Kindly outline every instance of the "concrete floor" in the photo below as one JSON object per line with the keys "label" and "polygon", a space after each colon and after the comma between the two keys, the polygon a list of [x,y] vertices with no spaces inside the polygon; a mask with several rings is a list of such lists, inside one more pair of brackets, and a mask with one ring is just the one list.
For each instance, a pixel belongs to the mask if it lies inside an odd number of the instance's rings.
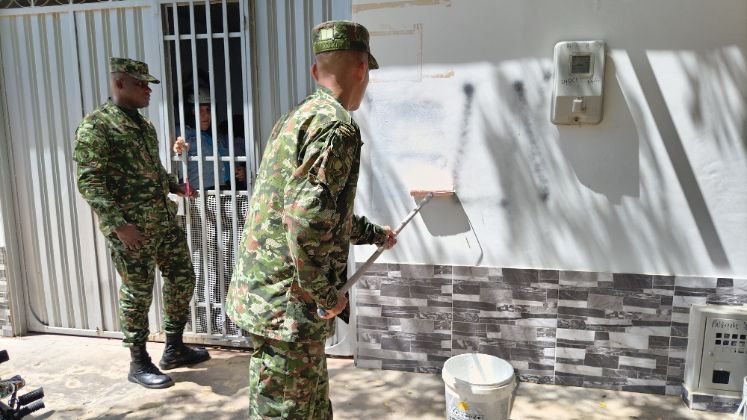
{"label": "concrete floor", "polygon": [[[5,378],[19,373],[28,381],[25,391],[44,386],[46,409],[36,413],[28,418],[73,419],[245,419],[248,400],[246,395],[248,354],[244,351],[211,348],[212,360],[192,368],[177,369],[169,372],[177,383],[174,387],[162,390],[148,390],[127,381],[128,354],[118,340],[51,335],[34,335],[18,338],[0,338],[0,349],[9,350],[10,361],[0,364],[0,377]],[[438,375],[356,369],[350,359],[330,358],[331,394],[336,419],[444,419],[444,392],[442,380]],[[730,419],[732,415],[691,411],[685,407],[679,398],[635,393],[522,383],[518,389],[511,419]],[[149,343],[148,348],[154,359],[159,359],[164,345],[160,343]]]}

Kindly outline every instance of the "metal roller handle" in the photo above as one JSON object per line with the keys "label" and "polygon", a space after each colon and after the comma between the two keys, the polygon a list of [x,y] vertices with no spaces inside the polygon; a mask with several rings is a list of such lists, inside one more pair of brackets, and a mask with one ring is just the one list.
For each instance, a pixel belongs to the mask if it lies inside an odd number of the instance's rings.
{"label": "metal roller handle", "polygon": [[[381,245],[377,249],[363,264],[347,281],[343,287],[338,291],[342,294],[348,292],[354,285],[365,273],[368,269],[385,250],[385,246]],[[396,237],[400,232],[434,196],[434,192],[428,192],[418,204],[406,217],[393,232]],[[327,311],[322,308],[317,308],[317,314],[321,317],[327,316]]]}

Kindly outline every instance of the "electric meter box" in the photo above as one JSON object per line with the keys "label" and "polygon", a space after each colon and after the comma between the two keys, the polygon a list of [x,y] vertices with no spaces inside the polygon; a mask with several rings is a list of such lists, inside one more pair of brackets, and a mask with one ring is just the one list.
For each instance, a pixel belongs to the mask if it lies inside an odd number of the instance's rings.
{"label": "electric meter box", "polygon": [[553,91],[551,105],[551,119],[554,124],[563,125],[597,124],[601,122],[603,114],[603,102],[605,63],[606,54],[604,41],[563,41],[556,44],[554,50],[554,74]]}
{"label": "electric meter box", "polygon": [[735,306],[694,305],[691,307],[684,384],[690,394],[701,394],[727,396],[740,396],[743,389],[743,380],[747,374],[747,308]]}

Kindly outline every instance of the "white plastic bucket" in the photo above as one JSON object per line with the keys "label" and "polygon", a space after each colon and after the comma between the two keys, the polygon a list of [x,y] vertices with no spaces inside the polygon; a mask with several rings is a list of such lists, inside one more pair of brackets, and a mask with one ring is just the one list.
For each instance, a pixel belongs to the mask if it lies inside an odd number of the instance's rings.
{"label": "white plastic bucket", "polygon": [[514,369],[507,361],[491,355],[476,353],[466,353],[449,358],[445,363],[441,374],[445,384],[446,420],[508,420],[510,415],[513,392],[516,386]]}

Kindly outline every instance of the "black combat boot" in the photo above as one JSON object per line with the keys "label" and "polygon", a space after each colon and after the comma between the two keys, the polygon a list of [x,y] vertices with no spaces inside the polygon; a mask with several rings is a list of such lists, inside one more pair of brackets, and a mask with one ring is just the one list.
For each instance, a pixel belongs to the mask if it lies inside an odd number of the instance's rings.
{"label": "black combat boot", "polygon": [[131,356],[130,370],[128,376],[128,380],[141,385],[147,388],[157,389],[170,387],[174,385],[173,380],[167,375],[162,373],[152,362],[146,350],[145,345],[136,345],[130,348]]}
{"label": "black combat boot", "polygon": [[160,368],[164,370],[169,370],[179,367],[193,365],[210,359],[210,356],[206,349],[200,347],[196,348],[192,348],[185,345],[182,340],[182,333],[178,334],[166,334],[166,346],[162,357],[159,363]]}

